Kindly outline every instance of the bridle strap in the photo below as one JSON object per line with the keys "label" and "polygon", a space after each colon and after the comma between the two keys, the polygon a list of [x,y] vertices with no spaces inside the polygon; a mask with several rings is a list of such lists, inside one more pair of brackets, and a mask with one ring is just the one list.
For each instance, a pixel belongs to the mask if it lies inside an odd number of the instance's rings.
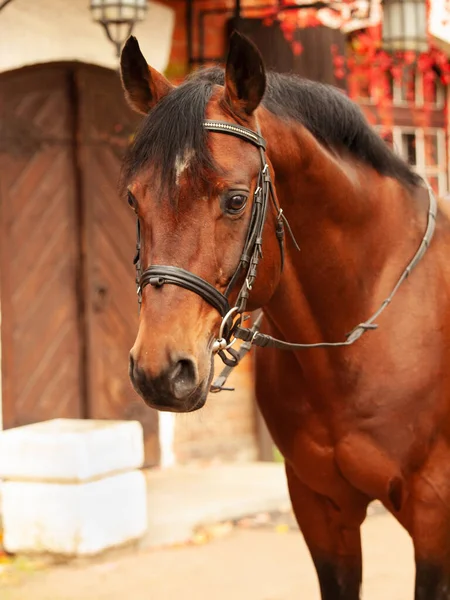
{"label": "bridle strap", "polygon": [[284,262],[284,224],[286,220],[276,200],[268,166],[265,155],[266,143],[260,133],[259,124],[257,124],[258,131],[256,132],[245,127],[232,123],[210,120],[205,120],[204,129],[214,132],[228,134],[251,143],[259,149],[261,162],[261,168],[254,197],[253,208],[250,222],[240,261],[224,294],[228,297],[243,272],[247,272],[244,284],[240,290],[236,304],[240,313],[244,312],[253,283],[256,277],[257,267],[262,256],[262,235],[265,224],[269,199],[271,200],[276,212],[277,218],[276,235],[280,246],[281,264],[281,270],[283,270]]}
{"label": "bridle strap", "polygon": [[204,279],[186,270],[179,267],[160,265],[153,265],[146,269],[140,278],[140,285],[141,291],[147,285],[157,288],[161,287],[166,284],[173,284],[191,291],[199,295],[219,312],[223,318],[230,310],[228,299],[218,290]]}
{"label": "bridle strap", "polygon": [[[388,297],[384,300],[378,309],[370,318],[356,326],[346,336],[346,340],[339,342],[293,343],[277,339],[269,335],[260,333],[259,330],[264,312],[261,310],[252,327],[243,329],[238,323],[233,329],[233,336],[243,341],[239,351],[238,362],[250,351],[252,346],[267,347],[291,351],[318,348],[332,348],[349,346],[355,343],[364,333],[379,328],[375,321],[392,301],[398,290],[421,260],[429,247],[435,231],[438,206],[436,198],[428,182],[424,181],[429,193],[429,205],[427,227],[418,249],[396,283]],[[233,391],[233,388],[225,387],[226,381],[231,372],[232,368],[226,366],[212,384],[210,392],[218,392],[224,390]]]}
{"label": "bridle strap", "polygon": [[259,132],[257,133],[245,127],[233,123],[211,120],[205,120],[203,124],[205,130],[208,130],[213,132],[229,134],[235,137],[239,137],[246,141],[251,143],[264,151],[266,150],[266,142]]}
{"label": "bridle strap", "polygon": [[[140,258],[140,230],[138,222],[137,239],[137,250],[135,261],[137,276],[138,302],[142,303],[142,291],[148,285],[158,288],[168,284],[176,285],[197,294],[218,311],[222,318],[219,337],[213,342],[213,352],[218,353],[224,363],[231,368],[237,365],[244,352],[245,346],[239,353],[230,347],[235,343],[234,330],[240,326],[250,292],[256,277],[258,264],[262,257],[262,240],[268,206],[271,200],[276,212],[276,235],[280,248],[282,271],[284,260],[284,226],[287,222],[277,202],[275,195],[265,154],[266,142],[260,133],[259,126],[257,132],[237,124],[206,119],[203,124],[205,130],[235,136],[259,149],[261,165],[254,197],[251,215],[244,246],[239,263],[231,278],[224,294],[204,279],[179,267],[162,265],[152,265],[142,273]],[[237,297],[236,305],[230,309],[228,296],[241,277],[245,278]]]}
{"label": "bridle strap", "polygon": [[254,329],[250,330],[237,326],[233,332],[234,337],[255,346],[276,348],[282,350],[290,350],[292,351],[304,349],[335,347],[342,347],[349,346],[356,342],[362,335],[368,331],[377,329],[378,325],[374,322],[378,318],[391,302],[402,284],[409,276],[422,259],[428,248],[435,232],[437,212],[438,207],[436,198],[429,184],[425,181],[429,196],[429,205],[427,227],[418,249],[415,254],[402,273],[389,295],[382,303],[378,309],[370,318],[354,327],[346,336],[345,341],[335,342],[301,343],[292,343],[277,339],[269,335],[260,333]]}
{"label": "bridle strap", "polygon": [[[140,230],[138,221],[137,240],[137,253],[134,261],[137,271],[138,299],[141,303],[143,289],[148,285],[155,287],[161,287],[166,284],[178,285],[197,294],[217,310],[223,318],[230,312],[228,297],[243,272],[247,272],[244,284],[239,293],[237,303],[239,315],[244,312],[250,290],[256,275],[257,266],[262,255],[262,234],[265,222],[269,198],[271,198],[278,215],[277,236],[280,247],[282,266],[284,257],[282,212],[279,208],[276,201],[265,156],[266,143],[259,131],[259,127],[257,133],[245,127],[232,123],[210,120],[205,120],[204,125],[205,130],[232,135],[252,144],[259,149],[261,158],[261,168],[258,179],[249,226],[241,258],[224,294],[220,292],[211,284],[199,276],[178,267],[161,265],[152,265],[141,273],[140,258]],[[226,327],[227,333],[231,333],[230,327]]]}

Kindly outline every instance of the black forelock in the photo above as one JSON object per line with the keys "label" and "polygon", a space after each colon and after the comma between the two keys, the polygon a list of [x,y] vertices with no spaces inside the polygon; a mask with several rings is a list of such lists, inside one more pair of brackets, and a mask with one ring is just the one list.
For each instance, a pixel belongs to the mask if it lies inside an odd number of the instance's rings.
{"label": "black forelock", "polygon": [[183,159],[187,152],[192,151],[192,159],[189,166],[193,179],[204,177],[205,166],[214,169],[214,162],[207,146],[206,135],[203,125],[207,105],[213,89],[213,83],[205,79],[188,79],[162,99],[143,120],[124,159],[122,178],[125,184],[137,173],[150,163],[163,186],[172,189],[176,180],[176,158]]}

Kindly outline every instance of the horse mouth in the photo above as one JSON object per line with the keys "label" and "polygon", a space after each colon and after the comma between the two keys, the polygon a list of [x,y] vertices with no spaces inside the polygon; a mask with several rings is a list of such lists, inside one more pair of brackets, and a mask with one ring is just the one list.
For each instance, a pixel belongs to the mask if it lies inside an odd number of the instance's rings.
{"label": "horse mouth", "polygon": [[186,398],[181,400],[173,397],[160,397],[146,396],[141,391],[136,390],[148,407],[162,412],[185,413],[195,412],[203,407],[206,401],[207,393],[200,389],[199,391],[195,390]]}
{"label": "horse mouth", "polygon": [[149,373],[140,367],[130,355],[129,376],[132,386],[148,407],[160,411],[179,413],[187,413],[196,411],[202,408],[206,402],[214,374],[214,367],[213,356],[211,355],[210,363],[206,378],[198,378],[197,371],[192,366],[193,360],[182,359],[177,362],[177,366],[169,371],[164,371],[156,377],[149,376]]}
{"label": "horse mouth", "polygon": [[210,377],[207,382],[201,382],[192,390],[187,395],[182,397],[174,395],[170,387],[156,384],[154,382],[137,377],[132,373],[130,368],[130,379],[132,386],[135,391],[142,399],[148,407],[160,411],[179,413],[186,413],[193,412],[202,408],[206,401],[210,383]]}

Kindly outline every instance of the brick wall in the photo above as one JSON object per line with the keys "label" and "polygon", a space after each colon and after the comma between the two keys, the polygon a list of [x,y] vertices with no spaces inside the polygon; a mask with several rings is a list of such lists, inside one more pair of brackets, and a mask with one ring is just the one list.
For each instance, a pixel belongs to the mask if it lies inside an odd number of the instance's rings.
{"label": "brick wall", "polygon": [[[256,430],[256,420],[252,370],[252,357],[246,357],[228,380],[229,385],[235,388],[235,392],[221,392],[217,394],[210,394],[204,408],[197,412],[184,415],[177,415],[175,429],[175,453],[176,459],[179,464],[190,462],[222,462],[255,460],[258,456],[258,446]],[[221,361],[217,358],[215,373],[219,373],[222,367]]]}

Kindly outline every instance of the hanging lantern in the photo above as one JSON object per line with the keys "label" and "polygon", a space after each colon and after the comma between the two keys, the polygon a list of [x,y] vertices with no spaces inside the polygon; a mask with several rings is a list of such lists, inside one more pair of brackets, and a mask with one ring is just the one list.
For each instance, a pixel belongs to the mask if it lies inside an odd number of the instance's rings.
{"label": "hanging lantern", "polygon": [[146,14],[147,8],[147,0],[91,0],[90,5],[91,13],[94,21],[102,25],[108,38],[115,45],[117,57],[120,56],[121,49],[125,41],[131,34],[136,23],[143,20]]}
{"label": "hanging lantern", "polygon": [[411,51],[417,53],[425,52],[428,50],[427,27],[427,11],[426,0],[383,0],[383,14],[382,37],[383,49],[389,52],[406,52]]}

